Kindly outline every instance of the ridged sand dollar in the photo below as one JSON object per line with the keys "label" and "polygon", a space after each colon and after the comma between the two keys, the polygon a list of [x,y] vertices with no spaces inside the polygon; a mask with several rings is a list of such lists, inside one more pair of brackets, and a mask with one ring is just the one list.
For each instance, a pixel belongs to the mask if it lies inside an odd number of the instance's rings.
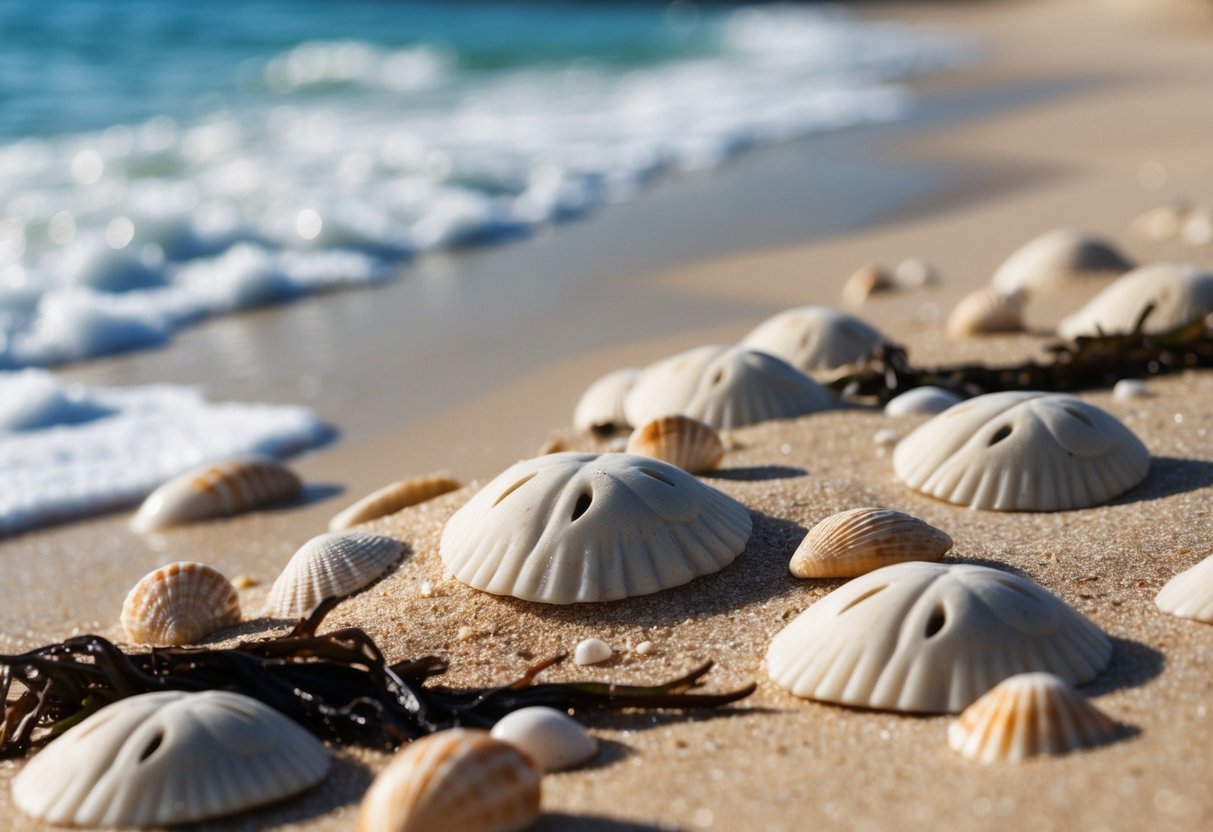
{"label": "ridged sand dollar", "polygon": [[1156,606],[1163,611],[1179,617],[1191,619],[1205,623],[1213,623],[1213,555],[1175,576],[1162,587],[1155,599]]}
{"label": "ridged sand dollar", "polygon": [[1021,289],[1045,288],[1066,282],[1074,278],[1115,276],[1131,269],[1135,266],[1111,241],[1090,233],[1076,229],[1062,228],[1041,234],[1016,250],[997,270],[992,280],[993,288],[1004,294],[1011,294]]}
{"label": "ridged sand dollar", "polygon": [[1213,312],[1213,274],[1194,266],[1166,263],[1158,263],[1131,271],[1110,285],[1074,314],[1062,320],[1058,326],[1058,334],[1065,338],[1096,335],[1101,331],[1105,333],[1125,333],[1133,331],[1148,304],[1155,306],[1144,322],[1144,331],[1152,333],[1164,331],[1188,322],[1199,316]]}
{"label": "ridged sand dollar", "polygon": [[537,602],[559,604],[614,600],[661,591],[724,568],[743,550],[751,532],[751,519],[746,507],[675,467],[655,459],[627,454],[558,453],[519,462],[494,479],[451,517],[443,532],[439,553],[448,570],[461,581],[483,591]]}
{"label": "ridged sand dollar", "polygon": [[886,340],[880,332],[856,316],[824,306],[810,305],[786,310],[765,321],[753,330],[740,342],[741,346],[762,351],[776,356],[805,372],[827,371],[856,362],[871,355]]}
{"label": "ridged sand dollar", "polygon": [[1101,504],[1132,488],[1146,477],[1150,463],[1149,451],[1132,432],[1107,412],[1071,396],[1017,391],[983,395],[952,407],[925,423],[899,443],[892,457],[895,475],[912,488],[947,502],[983,509],[1011,511],[1053,511],[1083,508]]}
{"label": "ridged sand dollar", "polygon": [[808,608],[772,639],[766,658],[768,672],[774,683],[800,697],[847,705],[909,712],[956,713],[1003,679],[1023,672],[1048,671],[1075,685],[1090,681],[1107,666],[1113,649],[1109,639],[1093,623],[1036,584],[1015,575],[980,566],[910,562],[885,567],[852,580]]}

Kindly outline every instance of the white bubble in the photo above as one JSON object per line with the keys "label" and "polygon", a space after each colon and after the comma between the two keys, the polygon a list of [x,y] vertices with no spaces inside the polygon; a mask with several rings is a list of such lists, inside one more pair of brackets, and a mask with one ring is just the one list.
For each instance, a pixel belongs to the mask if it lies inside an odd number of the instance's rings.
{"label": "white bubble", "polygon": [[300,237],[306,240],[314,240],[320,233],[323,227],[323,221],[320,215],[314,210],[309,208],[300,211],[296,219],[295,228]]}
{"label": "white bubble", "polygon": [[118,250],[126,247],[134,237],[135,228],[131,220],[125,217],[116,217],[106,226],[105,237],[106,241],[111,248]]}
{"label": "white bubble", "polygon": [[78,151],[71,161],[71,173],[74,180],[80,184],[92,184],[98,181],[104,172],[104,162],[99,152],[92,148]]}
{"label": "white bubble", "polygon": [[65,245],[71,242],[76,234],[76,224],[72,215],[66,211],[59,211],[51,217],[47,225],[47,235],[51,242],[57,245]]}

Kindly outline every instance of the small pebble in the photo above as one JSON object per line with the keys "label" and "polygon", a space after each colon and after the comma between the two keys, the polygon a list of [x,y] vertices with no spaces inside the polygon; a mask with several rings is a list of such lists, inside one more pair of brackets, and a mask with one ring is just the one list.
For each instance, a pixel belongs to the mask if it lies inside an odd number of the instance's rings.
{"label": "small pebble", "polygon": [[1146,384],[1143,380],[1137,379],[1121,379],[1115,385],[1113,391],[1114,398],[1121,400],[1130,400],[1147,396],[1148,392]]}
{"label": "small pebble", "polygon": [[457,639],[461,641],[466,641],[475,638],[477,635],[476,631],[469,627],[463,626],[457,631]]}
{"label": "small pebble", "polygon": [[427,598],[433,596],[434,588],[432,582],[428,581],[424,581],[420,584],[419,591],[421,596]]}
{"label": "small pebble", "polygon": [[645,656],[652,654],[655,649],[653,642],[646,640],[638,644],[635,648],[635,652],[640,655]]}
{"label": "small pebble", "polygon": [[589,638],[579,642],[574,651],[574,662],[581,666],[601,663],[611,658],[614,651],[607,643],[597,638]]}

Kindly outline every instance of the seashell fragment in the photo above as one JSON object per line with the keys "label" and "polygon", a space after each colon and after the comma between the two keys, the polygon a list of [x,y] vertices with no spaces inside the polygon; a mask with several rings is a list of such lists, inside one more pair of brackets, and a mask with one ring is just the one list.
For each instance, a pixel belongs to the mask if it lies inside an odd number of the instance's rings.
{"label": "seashell fragment", "polygon": [[492,737],[487,731],[455,728],[424,736],[399,751],[371,784],[360,807],[354,832],[509,832],[526,828],[539,817],[541,774],[529,758],[509,744]]}
{"label": "seashell fragment", "polygon": [[823,578],[854,577],[894,563],[909,561],[938,561],[954,544],[949,535],[913,516],[896,510],[879,508],[858,508],[836,513],[813,526],[792,557],[788,568],[798,578]]}
{"label": "seashell fragment", "polygon": [[876,264],[868,264],[857,269],[847,280],[844,284],[841,295],[843,304],[854,308],[862,305],[873,294],[892,291],[898,288],[898,284],[893,274],[883,266]]}
{"label": "seashell fragment", "polygon": [[773,638],[765,660],[771,680],[796,696],[847,705],[909,712],[956,713],[1004,678],[1023,672],[1049,671],[1076,685],[1090,681],[1109,664],[1112,642],[1093,623],[1036,584],[1015,575],[980,566],[909,562],[888,566],[855,578],[816,602]]}
{"label": "seashell fragment", "polygon": [[128,593],[121,614],[121,622],[129,641],[139,644],[176,645],[196,643],[212,633],[240,622],[241,612],[238,593],[234,585],[215,569],[200,563],[178,562],[157,569],[142,578]]}
{"label": "seashell fragment", "polygon": [[714,469],[723,457],[725,452],[723,442],[715,429],[704,423],[686,416],[677,415],[658,418],[639,427],[630,435],[626,448],[627,453],[650,457],[667,462],[693,474],[698,474]]}
{"label": "seashell fragment", "polygon": [[779,358],[806,373],[828,371],[859,361],[872,355],[886,340],[879,331],[855,316],[823,306],[810,305],[787,310],[763,322],[742,339],[740,346],[765,352]]}
{"label": "seashell fragment", "polygon": [[583,666],[601,663],[610,659],[614,653],[613,649],[603,640],[596,638],[587,638],[578,643],[574,652],[574,662],[578,665]]}
{"label": "seashell fragment", "polygon": [[326,748],[305,730],[273,709],[249,697],[224,691],[186,692],[170,691],[141,694],[117,701],[97,711],[39,752],[13,780],[13,802],[26,814],[54,824],[99,827],[159,827],[222,817],[283,799],[316,785],[326,777],[332,763]]}
{"label": "seashell fragment", "polygon": [[581,432],[592,432],[609,433],[629,426],[623,406],[624,399],[642,372],[639,368],[625,368],[607,374],[594,382],[583,394],[575,407],[573,421],[574,428]]}
{"label": "seashell fragment", "polygon": [[893,398],[885,406],[884,413],[889,416],[899,417],[911,414],[938,414],[965,399],[950,390],[932,386],[925,386],[912,389]]}
{"label": "seashell fragment", "polygon": [[1162,611],[1179,617],[1191,619],[1205,623],[1213,624],[1213,555],[1174,577],[1164,585],[1155,598],[1155,604]]}
{"label": "seashell fragment", "polygon": [[346,597],[366,587],[383,576],[402,554],[403,545],[393,538],[356,531],[322,534],[314,537],[297,550],[270,589],[266,603],[266,614],[273,617],[296,618],[308,615],[324,599],[330,597]]}
{"label": "seashell fragment", "polygon": [[160,486],[147,497],[132,519],[130,525],[135,532],[147,532],[181,524],[233,515],[295,499],[302,491],[302,482],[296,475],[278,461],[267,456],[251,455],[203,466],[183,474]]}
{"label": "seashell fragment", "polygon": [[461,488],[463,484],[448,473],[444,471],[414,477],[406,478],[380,488],[346,508],[331,519],[328,525],[329,532],[336,532],[389,515]]}
{"label": "seashell fragment", "polygon": [[1154,305],[1143,326],[1143,332],[1158,333],[1190,322],[1195,318],[1213,311],[1213,274],[1193,266],[1168,263],[1157,263],[1131,271],[1107,287],[1079,310],[1058,323],[1058,335],[1071,340],[1080,336],[1133,332],[1147,306]]}
{"label": "seashell fragment", "polygon": [[967,758],[985,764],[1001,762],[1019,762],[1043,754],[1060,754],[1113,741],[1118,736],[1118,726],[1069,684],[1051,673],[1033,672],[1007,678],[967,707],[949,726],[947,734],[949,746]]}
{"label": "seashell fragment", "polygon": [[1131,269],[1135,266],[1111,241],[1084,231],[1063,228],[1044,233],[1017,249],[995,272],[991,284],[996,291],[1009,295],[1021,290],[1047,289],[1077,278],[1116,276]]}
{"label": "seashell fragment", "polygon": [[1070,396],[1015,391],[982,395],[953,407],[923,424],[899,443],[892,457],[895,476],[913,489],[950,503],[1000,511],[1056,511],[1083,508],[1101,504],[1127,491],[1145,478],[1150,466],[1150,453],[1132,432],[1107,412]]}
{"label": "seashell fragment", "polygon": [[548,455],[517,463],[488,484],[451,517],[443,531],[439,552],[447,569],[462,582],[490,593],[553,604],[614,600],[675,587],[725,567],[742,551],[751,532],[751,518],[744,506],[679,469],[658,460],[626,454],[563,454]]}
{"label": "seashell fragment", "polygon": [[1024,331],[1023,315],[1025,293],[1022,289],[1009,295],[989,288],[982,288],[964,297],[957,305],[949,317],[945,329],[951,338],[965,338],[973,335]]}
{"label": "seashell fragment", "polygon": [[536,706],[513,711],[498,721],[491,731],[493,737],[516,747],[537,764],[542,771],[551,772],[573,768],[593,758],[597,752],[597,742],[579,723],[563,712],[549,707]]}

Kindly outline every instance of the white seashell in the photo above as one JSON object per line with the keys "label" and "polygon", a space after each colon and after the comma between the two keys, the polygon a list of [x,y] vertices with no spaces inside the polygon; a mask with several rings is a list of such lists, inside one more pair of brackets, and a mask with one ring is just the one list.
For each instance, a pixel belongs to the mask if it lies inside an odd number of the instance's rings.
{"label": "white seashell", "polygon": [[765,660],[774,683],[800,697],[848,705],[908,712],[956,713],[1004,678],[1020,673],[1041,670],[1052,672],[1074,684],[1087,683],[1106,667],[1112,654],[1112,643],[1094,624],[1037,585],[1015,575],[980,566],[909,562],[888,566],[855,578],[815,603],[773,638]]}
{"label": "white seashell", "polygon": [[1079,310],[1059,323],[1058,334],[1067,339],[1096,335],[1101,331],[1108,334],[1132,332],[1149,304],[1154,304],[1154,308],[1144,322],[1143,331],[1149,333],[1161,332],[1189,322],[1202,315],[1213,311],[1213,274],[1193,266],[1165,263],[1159,263],[1137,269],[1125,275],[1110,285]]}
{"label": "white seashell", "polygon": [[930,386],[925,386],[912,389],[890,400],[885,406],[884,413],[889,416],[899,417],[911,414],[937,414],[964,400],[961,396],[942,388]]}
{"label": "white seashell", "polygon": [[130,525],[133,531],[146,532],[181,524],[233,515],[295,499],[302,491],[302,482],[296,475],[278,461],[269,457],[253,455],[202,466],[179,476],[159,487],[147,497],[132,519]]}
{"label": "white seashell", "polygon": [[625,368],[607,374],[594,382],[583,394],[576,405],[573,416],[573,425],[578,431],[585,432],[595,431],[608,432],[629,426],[623,406],[624,399],[642,372],[639,368]]}
{"label": "white seashell", "polygon": [[604,641],[597,638],[587,638],[578,643],[574,652],[574,663],[582,666],[595,664],[607,661],[613,656],[614,650]]}
{"label": "white seashell", "polygon": [[13,780],[13,800],[22,812],[53,824],[99,827],[160,827],[226,816],[288,797],[319,783],[327,776],[332,761],[323,744],[282,714],[247,696],[221,691],[190,693],[172,691],[141,694],[109,704],[62,735],[34,757]]}
{"label": "white seashell", "polygon": [[917,289],[940,284],[940,279],[937,269],[928,263],[918,258],[908,258],[901,261],[893,270],[893,282],[899,289]]}
{"label": "white seashell", "polygon": [[647,367],[625,399],[625,412],[630,424],[641,425],[659,417],[680,414],[705,422],[718,430],[734,428],[767,420],[791,418],[836,407],[836,402],[822,386],[780,359],[760,351],[736,347],[707,346],[683,352]]}
{"label": "white seashell", "polygon": [[854,577],[894,563],[909,561],[938,561],[954,545],[951,537],[944,532],[911,515],[890,509],[864,507],[840,512],[824,519],[813,527],[792,556],[788,569],[798,578]]}
{"label": "white seashell", "polygon": [[635,651],[638,655],[645,656],[655,653],[656,647],[652,641],[646,640],[635,646]]}
{"label": "white seashell", "polygon": [[1118,735],[1118,726],[1063,679],[1049,673],[1033,672],[1007,678],[967,707],[949,726],[947,734],[949,746],[967,758],[986,764],[1001,762],[1019,762],[1043,754],[1060,754],[1113,741]]}
{"label": "white seashell", "polygon": [[605,601],[657,592],[724,568],[742,551],[751,532],[751,518],[744,506],[677,468],[657,460],[626,454],[603,455],[564,453],[519,462],[493,480],[450,518],[443,532],[439,553],[446,567],[459,580],[483,591],[546,603]]}
{"label": "white seashell", "polygon": [[1187,202],[1174,202],[1170,204],[1159,206],[1144,213],[1136,218],[1131,225],[1131,232],[1137,237],[1153,243],[1161,243],[1170,241],[1179,237],[1185,220],[1193,208]]}
{"label": "white seashell", "polygon": [[1138,379],[1121,379],[1115,385],[1113,389],[1113,397],[1118,400],[1131,400],[1145,397],[1149,395],[1148,389],[1145,381]]}
{"label": "white seashell", "polygon": [[327,526],[330,532],[343,531],[355,525],[371,521],[397,512],[461,488],[463,484],[445,471],[403,479],[383,487],[356,502],[333,517]]}
{"label": "white seashell", "polygon": [[539,706],[523,708],[506,715],[492,729],[491,736],[517,748],[537,764],[543,772],[552,772],[573,768],[593,758],[597,752],[597,742],[578,722],[563,712],[552,708]]}
{"label": "white seashell", "polygon": [[991,283],[994,289],[1008,295],[1023,289],[1042,289],[1062,284],[1076,278],[1115,276],[1130,270],[1135,266],[1111,241],[1083,231],[1063,228],[1044,233],[1030,241],[1014,252],[996,271]]}
{"label": "white seashell", "polygon": [[894,474],[911,488],[953,504],[1005,511],[1056,511],[1089,507],[1107,502],[1143,481],[1150,467],[1150,455],[1138,437],[1107,412],[1069,396],[1017,391],[983,395],[951,408],[923,424],[899,443],[893,455]]}
{"label": "white seashell", "polygon": [[1159,592],[1155,599],[1156,606],[1161,610],[1173,615],[1198,621],[1213,624],[1213,556],[1206,558],[1196,565],[1172,578]]}
{"label": "white seashell", "polygon": [[846,305],[852,307],[859,307],[873,294],[897,290],[898,285],[893,275],[883,266],[876,264],[870,264],[861,267],[852,274],[844,284],[841,295],[842,302]]}
{"label": "white seashell", "polygon": [[803,306],[782,312],[762,323],[743,338],[739,345],[774,355],[806,373],[832,370],[859,361],[872,355],[886,340],[879,331],[855,316],[823,306]]}
{"label": "white seashell", "polygon": [[693,474],[699,474],[714,469],[723,457],[725,452],[722,440],[715,429],[704,423],[686,416],[677,415],[658,418],[646,423],[634,431],[629,438],[626,448],[628,453],[651,457],[667,462]]}
{"label": "white seashell", "polygon": [[512,832],[533,824],[539,815],[541,774],[529,758],[509,744],[493,738],[487,731],[455,728],[424,736],[399,751],[371,784],[360,807],[354,832]]}
{"label": "white seashell", "polygon": [[401,557],[403,545],[393,538],[357,531],[320,534],[307,542],[294,554],[271,588],[266,603],[266,614],[273,617],[296,618],[308,615],[323,600],[330,597],[346,597],[366,587],[384,575]]}
{"label": "white seashell", "polygon": [[177,562],[157,569],[142,578],[128,593],[121,614],[121,621],[127,637],[134,644],[178,645],[196,643],[212,633],[240,622],[241,614],[239,596],[235,586],[216,570],[201,563]]}
{"label": "white seashell", "polygon": [[965,338],[973,335],[1024,331],[1023,315],[1025,293],[1021,290],[1010,295],[988,288],[982,288],[964,297],[957,305],[949,317],[945,328],[948,335],[954,338]]}

